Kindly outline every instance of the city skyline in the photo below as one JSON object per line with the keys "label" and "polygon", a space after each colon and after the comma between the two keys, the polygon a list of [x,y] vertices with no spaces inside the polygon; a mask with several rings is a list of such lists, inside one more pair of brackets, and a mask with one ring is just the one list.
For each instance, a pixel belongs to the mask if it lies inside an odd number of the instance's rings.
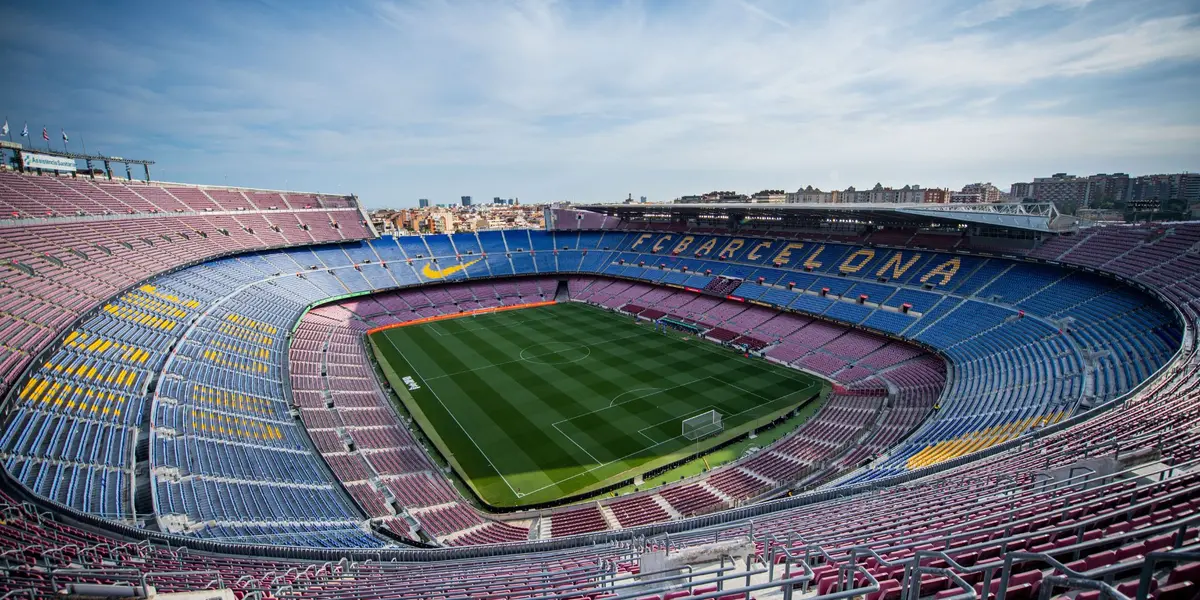
{"label": "city skyline", "polygon": [[[1115,171],[1110,173],[1070,174],[1063,172],[1034,175],[1007,185],[998,185],[990,181],[976,181],[965,184],[958,189],[947,186],[907,183],[901,186],[886,186],[879,182],[869,186],[849,185],[843,188],[822,188],[809,184],[794,189],[764,190],[753,192],[742,190],[716,191],[678,194],[670,198],[648,201],[652,203],[668,203],[686,201],[712,195],[731,195],[757,202],[815,203],[832,201],[830,199],[816,200],[807,196],[852,191],[868,197],[870,193],[879,190],[898,192],[913,191],[907,197],[902,194],[885,202],[948,202],[950,197],[959,193],[977,195],[980,202],[1018,201],[1027,198],[1038,199],[1035,190],[1038,183],[1052,183],[1064,178],[1085,184],[1090,180],[1095,184],[1100,181],[1102,187],[1111,187],[1110,179],[1117,178],[1123,179],[1125,189],[1105,197],[1122,205],[1127,199],[1124,195],[1133,193],[1140,180],[1148,179],[1179,178],[1200,182],[1200,172],[1196,171],[1183,171],[1176,173],[1130,173]],[[501,197],[494,197],[492,203],[464,204],[457,202],[436,202],[422,197],[413,205],[403,205],[370,207],[374,210],[396,210],[408,208],[459,208],[486,209],[492,206],[502,206],[506,204]],[[1190,205],[1200,199],[1200,183],[1188,188],[1189,192],[1181,197]],[[626,198],[596,202],[574,202],[578,204],[607,204],[628,203],[634,200],[631,192]],[[1154,193],[1138,189],[1135,199]],[[848,200],[840,199],[835,202],[860,202],[877,201],[860,199]],[[646,204],[648,198],[643,194],[635,201]],[[551,204],[556,201],[526,203],[533,205]],[[1080,194],[1089,195],[1088,186],[1084,185]],[[925,192],[922,200],[916,192]],[[945,198],[939,196],[944,191]],[[710,202],[716,199],[706,198]]]}
{"label": "city skyline", "polygon": [[797,180],[825,189],[927,182],[954,189],[975,181],[994,181],[999,188],[1049,173],[1173,173],[1200,165],[1200,117],[1193,100],[1200,89],[1200,10],[1193,1],[1134,3],[1111,0],[1022,0],[912,3],[895,0],[807,3],[716,1],[595,4],[542,2],[287,4],[197,3],[17,4],[5,12],[0,45],[8,59],[4,111],[11,125],[67,132],[93,152],[155,159],[157,180],[357,194],[368,207],[411,206],[420,198],[519,196],[527,202],[621,200],[630,192],[662,202],[693,189],[759,189]]}

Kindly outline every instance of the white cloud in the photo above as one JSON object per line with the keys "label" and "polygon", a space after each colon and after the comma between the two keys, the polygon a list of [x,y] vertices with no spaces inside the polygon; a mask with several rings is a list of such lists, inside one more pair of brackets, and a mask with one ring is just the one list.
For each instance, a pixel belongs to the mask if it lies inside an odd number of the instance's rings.
{"label": "white cloud", "polygon": [[751,13],[787,29],[792,28],[791,24],[779,17],[769,12],[757,5],[745,0],[736,0],[741,6]]}
{"label": "white cloud", "polygon": [[968,27],[980,25],[1027,11],[1041,8],[1078,9],[1087,6],[1093,0],[987,0],[961,13],[956,21],[956,25],[963,27]]}
{"label": "white cloud", "polygon": [[[552,2],[382,3],[308,18],[217,10],[201,28],[165,24],[157,38],[105,36],[103,27],[69,32],[62,56],[73,56],[100,37],[107,65],[136,61],[132,77],[101,64],[92,77],[68,82],[109,129],[97,134],[111,140],[121,135],[158,156],[166,169],[199,180],[229,173],[245,185],[301,185],[358,190],[369,204],[465,194],[601,200],[622,197],[634,183],[657,199],[713,187],[761,188],[885,183],[951,185],[1027,170],[1021,179],[1059,170],[1059,163],[1096,164],[1173,155],[1200,161],[1198,115],[1165,115],[1130,105],[1080,111],[1063,96],[1074,81],[1119,76],[1172,61],[1191,65],[1200,60],[1196,16],[1143,16],[1133,12],[1099,23],[1074,19],[1089,9],[1079,0],[990,2],[948,19],[945,6],[884,0],[820,5],[716,0],[679,5],[669,14],[656,2],[589,5]],[[1019,35],[974,26],[1048,6],[1064,8],[1059,26]],[[1040,94],[1018,104],[1009,99],[1023,90]]]}

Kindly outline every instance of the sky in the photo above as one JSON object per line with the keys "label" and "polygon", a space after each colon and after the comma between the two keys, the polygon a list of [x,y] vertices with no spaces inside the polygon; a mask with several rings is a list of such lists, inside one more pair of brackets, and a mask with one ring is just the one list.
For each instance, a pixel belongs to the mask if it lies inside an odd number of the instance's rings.
{"label": "sky", "polygon": [[1200,170],[1200,0],[823,0],[529,1],[311,2],[300,0],[173,2],[1,2],[0,26],[0,108],[15,136],[27,122],[37,147],[43,125],[61,149],[60,129],[69,133],[71,149],[155,160],[152,176],[168,181],[356,194],[370,208],[413,206],[419,197],[446,204],[461,197],[518,197],[523,202],[605,202],[646,195],[653,202],[706,191],[892,186],[911,184],[954,188],[979,180],[1008,185],[1057,172],[1141,174]]}

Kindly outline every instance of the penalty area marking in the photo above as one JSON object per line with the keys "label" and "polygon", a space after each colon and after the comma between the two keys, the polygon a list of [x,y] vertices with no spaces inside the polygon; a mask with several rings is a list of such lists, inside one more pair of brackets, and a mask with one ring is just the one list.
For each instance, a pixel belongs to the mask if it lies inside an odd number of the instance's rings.
{"label": "penalty area marking", "polygon": [[[657,441],[652,438],[641,430],[638,433],[650,440],[652,444],[639,450],[635,451],[606,463],[596,465],[581,472],[570,475],[534,490],[529,491],[526,495],[531,495],[573,479],[586,475],[595,471],[624,460],[675,440],[682,439],[684,435],[675,436],[671,437],[664,441]],[[810,390],[815,386],[819,391],[820,387],[820,381],[817,381],[804,388],[787,393],[767,402],[767,404],[773,403],[798,393]],[[760,404],[728,415],[722,415],[723,420],[735,418],[762,406]],[[686,385],[711,378],[723,384],[728,385],[728,383],[714,376],[707,376],[681,385]],[[627,473],[638,469],[638,467],[633,467],[612,475],[609,477],[618,477]],[[555,428],[562,432],[557,426],[560,423],[569,421],[573,419],[564,419],[553,424]],[[563,435],[577,445],[579,444],[564,433]],[[582,414],[588,414],[605,410],[604,408]],[[716,406],[710,405],[706,408],[716,410]],[[664,422],[673,421],[678,419],[677,417],[663,421]],[[648,429],[655,426],[652,425],[642,429]],[[761,398],[766,398],[758,394],[754,394]],[[741,388],[737,386],[730,386],[735,387]]]}
{"label": "penalty area marking", "polygon": [[683,437],[682,433],[678,436],[673,436],[664,441],[657,440],[644,432],[647,430],[654,429],[665,423],[678,422],[693,417],[698,416],[706,412],[713,411],[720,413],[716,406],[712,405],[708,405],[693,411],[695,413],[686,416],[674,417],[649,425],[638,430],[638,433],[650,440],[653,444],[658,445],[676,439]]}
{"label": "penalty area marking", "polygon": [[[656,393],[663,391],[663,388],[651,387],[647,387],[645,388],[639,388],[623,392],[615,397],[610,401],[609,407],[613,407],[617,404],[617,400],[628,394],[631,394],[636,392],[649,391]],[[643,396],[637,396],[629,401],[635,400]]]}
{"label": "penalty area marking", "polygon": [[657,390],[648,394],[642,395],[618,404],[614,404],[616,398],[607,406],[578,414],[572,417],[555,422],[554,425],[565,422],[571,421],[580,417],[601,412],[624,404],[636,400],[641,399],[661,393],[703,381],[707,379],[714,378],[714,376],[705,376],[680,384],[667,388],[641,388],[627,391],[616,397],[619,398],[626,393],[638,391]]}

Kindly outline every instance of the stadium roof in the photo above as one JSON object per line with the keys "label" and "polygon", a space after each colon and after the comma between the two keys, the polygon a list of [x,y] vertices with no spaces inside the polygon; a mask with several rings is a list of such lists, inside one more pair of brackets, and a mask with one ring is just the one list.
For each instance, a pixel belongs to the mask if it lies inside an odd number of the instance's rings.
{"label": "stadium roof", "polygon": [[823,220],[851,219],[878,225],[918,226],[933,223],[962,223],[993,227],[1019,229],[1038,232],[1060,232],[1077,228],[1079,221],[1073,217],[1061,215],[1053,203],[935,204],[879,204],[865,203],[843,204],[762,204],[740,203],[662,204],[593,204],[574,207],[635,220],[654,220],[669,216],[689,217],[715,213],[750,216],[785,216]]}

